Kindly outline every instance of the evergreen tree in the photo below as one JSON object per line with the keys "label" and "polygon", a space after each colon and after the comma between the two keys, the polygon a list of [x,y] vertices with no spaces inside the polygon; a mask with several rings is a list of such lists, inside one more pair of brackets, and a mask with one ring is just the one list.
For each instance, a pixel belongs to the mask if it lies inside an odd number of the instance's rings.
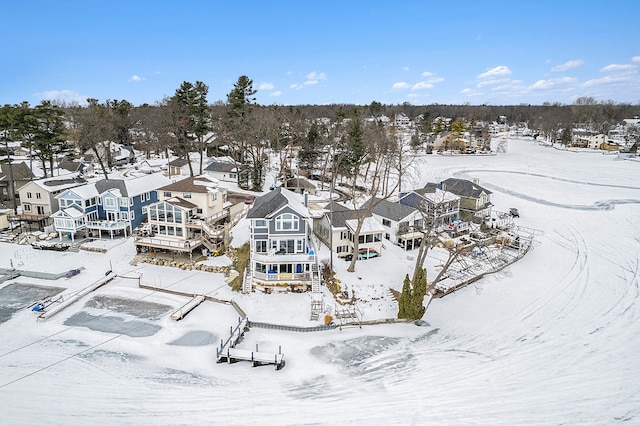
{"label": "evergreen tree", "polygon": [[411,296],[410,279],[407,273],[404,280],[401,294],[398,303],[399,307],[398,318],[410,318],[409,307],[411,300]]}
{"label": "evergreen tree", "polygon": [[417,320],[421,319],[425,312],[425,308],[423,305],[424,296],[426,295],[427,282],[426,281],[426,272],[424,268],[419,268],[419,270],[415,280],[412,284],[412,294],[411,301],[412,299],[411,319]]}

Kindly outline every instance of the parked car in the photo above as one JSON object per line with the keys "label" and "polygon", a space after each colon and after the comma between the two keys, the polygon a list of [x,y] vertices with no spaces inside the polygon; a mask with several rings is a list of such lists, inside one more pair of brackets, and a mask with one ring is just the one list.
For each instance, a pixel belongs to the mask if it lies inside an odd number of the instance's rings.
{"label": "parked car", "polygon": [[509,212],[512,217],[518,217],[519,219],[519,212],[517,208],[510,208]]}
{"label": "parked car", "polygon": [[246,204],[253,204],[256,198],[254,195],[248,195],[244,202]]}

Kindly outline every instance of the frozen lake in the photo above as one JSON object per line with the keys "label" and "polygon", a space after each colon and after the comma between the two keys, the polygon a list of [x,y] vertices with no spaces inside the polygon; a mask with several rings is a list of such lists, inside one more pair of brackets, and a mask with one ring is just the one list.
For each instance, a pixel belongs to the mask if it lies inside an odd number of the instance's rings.
{"label": "frozen lake", "polygon": [[[521,217],[517,224],[545,231],[538,246],[517,263],[462,290],[430,304],[423,328],[410,324],[375,326],[311,333],[250,329],[240,346],[275,352],[281,345],[287,364],[281,372],[269,367],[250,368],[249,363],[215,364],[215,347],[238,318],[229,306],[206,301],[181,322],[170,321],[167,314],[186,300],[143,292],[125,284],[111,283],[45,323],[37,323],[32,312],[17,309],[33,302],[35,289],[24,298],[5,285],[0,288],[0,306],[9,310],[0,324],[0,416],[4,424],[241,424],[591,424],[640,423],[640,284],[640,203],[639,162],[619,161],[611,156],[569,153],[541,147],[530,141],[510,141],[508,153],[490,157],[459,157],[427,156],[415,177],[423,182],[455,177],[478,177],[493,193],[495,209],[519,208]],[[277,318],[299,318],[298,310],[308,315],[308,295],[269,295],[236,296],[243,307],[266,321],[269,307]],[[357,292],[357,286],[401,281],[405,274],[358,264],[357,278],[343,277]],[[165,274],[163,282],[177,281],[174,287],[192,285],[219,290],[219,284],[185,272],[186,281]],[[114,255],[114,270],[131,268],[125,255]],[[145,266],[143,277],[150,283],[152,268]]]}

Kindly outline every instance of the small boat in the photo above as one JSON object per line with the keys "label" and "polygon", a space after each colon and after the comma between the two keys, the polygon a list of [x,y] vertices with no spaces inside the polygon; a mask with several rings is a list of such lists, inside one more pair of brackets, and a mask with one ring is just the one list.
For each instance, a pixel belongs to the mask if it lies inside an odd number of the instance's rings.
{"label": "small boat", "polygon": [[82,271],[79,269],[74,269],[70,270],[63,276],[68,279],[73,277],[79,274]]}

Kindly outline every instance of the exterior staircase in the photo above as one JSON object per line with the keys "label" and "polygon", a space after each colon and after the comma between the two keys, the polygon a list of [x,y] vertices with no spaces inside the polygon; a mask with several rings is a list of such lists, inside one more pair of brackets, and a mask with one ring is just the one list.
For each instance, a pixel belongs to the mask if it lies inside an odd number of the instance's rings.
{"label": "exterior staircase", "polygon": [[245,268],[242,285],[242,292],[246,294],[248,294],[252,292],[252,276],[250,270],[250,268]]}

